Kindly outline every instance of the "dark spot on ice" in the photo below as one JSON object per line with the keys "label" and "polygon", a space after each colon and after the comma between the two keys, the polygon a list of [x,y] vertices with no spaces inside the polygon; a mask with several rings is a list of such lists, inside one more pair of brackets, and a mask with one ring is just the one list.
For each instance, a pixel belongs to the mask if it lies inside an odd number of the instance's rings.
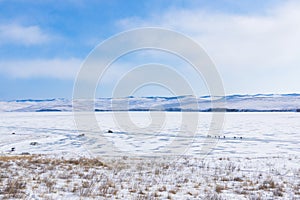
{"label": "dark spot on ice", "polygon": [[12,146],[11,151],[15,151],[15,147],[13,147]]}
{"label": "dark spot on ice", "polygon": [[14,131],[12,134],[15,135]]}
{"label": "dark spot on ice", "polygon": [[112,130],[108,130],[108,133],[113,133],[113,131]]}
{"label": "dark spot on ice", "polygon": [[34,145],[32,146],[38,145],[38,142],[31,142],[30,145]]}
{"label": "dark spot on ice", "polygon": [[28,152],[22,152],[21,155],[30,155],[30,153]]}
{"label": "dark spot on ice", "polygon": [[85,134],[82,134],[78,135],[78,137],[82,137],[86,135]]}

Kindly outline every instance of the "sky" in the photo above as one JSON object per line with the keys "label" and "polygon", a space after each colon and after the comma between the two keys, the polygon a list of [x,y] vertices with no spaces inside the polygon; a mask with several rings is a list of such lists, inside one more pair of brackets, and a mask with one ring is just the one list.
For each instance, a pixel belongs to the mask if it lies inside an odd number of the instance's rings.
{"label": "sky", "polygon": [[[177,31],[191,38],[203,47],[214,63],[222,79],[226,94],[289,93],[300,93],[300,2],[295,0],[244,0],[240,1],[230,0],[217,0],[213,1],[205,0],[194,1],[184,0],[147,0],[143,1],[101,0],[67,0],[63,1],[53,0],[0,0],[0,99],[5,100],[19,99],[72,98],[74,82],[82,64],[91,51],[100,43],[118,33],[135,28],[148,27],[159,27]],[[167,64],[173,67],[189,80],[197,95],[206,95],[208,91],[204,80],[193,72],[190,66],[173,55],[169,55],[163,52],[144,51],[130,54],[121,58],[111,66],[99,84],[96,94],[97,97],[111,97],[113,88],[120,77],[134,67],[151,62]],[[139,88],[134,95],[141,96],[164,96],[173,95],[165,88],[160,88],[156,85]]]}

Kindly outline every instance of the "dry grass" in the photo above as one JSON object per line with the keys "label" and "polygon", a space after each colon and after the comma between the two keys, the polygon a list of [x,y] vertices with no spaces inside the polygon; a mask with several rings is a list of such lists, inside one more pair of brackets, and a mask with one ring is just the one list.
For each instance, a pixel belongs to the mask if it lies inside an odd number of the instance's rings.
{"label": "dry grass", "polygon": [[7,183],[6,183],[2,192],[2,193],[6,195],[6,197],[19,198],[23,196],[24,196],[24,190],[26,187],[26,182],[18,178],[16,179],[8,179]]}
{"label": "dry grass", "polygon": [[33,164],[43,164],[60,165],[62,164],[77,165],[89,167],[108,167],[107,165],[98,159],[94,158],[88,158],[68,159],[61,159],[49,158],[41,157],[41,155],[15,155],[11,156],[0,156],[0,163],[3,164],[12,161],[17,162],[28,161],[28,163]]}
{"label": "dry grass", "polygon": [[[295,174],[294,182],[290,183],[290,179],[283,176],[277,176],[273,174],[256,171],[243,173],[239,162],[225,158],[213,160],[215,162],[220,162],[213,165],[211,161],[205,161],[201,160],[188,165],[188,158],[181,163],[171,162],[167,160],[143,160],[124,158],[117,158],[103,162],[102,160],[93,158],[71,158],[67,159],[38,155],[32,155],[28,156],[4,156],[0,157],[0,199],[7,198],[31,199],[25,195],[31,192],[27,191],[34,191],[39,199],[55,199],[57,194],[71,193],[80,198],[110,199],[114,198],[125,199],[123,198],[136,199],[177,199],[180,197],[187,199],[191,198],[198,199],[227,199],[226,195],[229,191],[238,198],[246,196],[253,199],[259,199],[267,194],[277,198],[285,199],[288,191],[300,198],[299,190],[300,186],[299,173],[298,169],[294,170]],[[10,166],[5,168],[2,166]]]}
{"label": "dry grass", "polygon": [[28,160],[32,159],[32,158],[37,156],[27,155],[13,155],[11,156],[0,156],[0,162],[6,162],[13,161]]}
{"label": "dry grass", "polygon": [[263,184],[259,186],[259,189],[262,190],[267,190],[276,188],[276,184],[275,183],[272,179],[268,180],[270,179],[263,181]]}

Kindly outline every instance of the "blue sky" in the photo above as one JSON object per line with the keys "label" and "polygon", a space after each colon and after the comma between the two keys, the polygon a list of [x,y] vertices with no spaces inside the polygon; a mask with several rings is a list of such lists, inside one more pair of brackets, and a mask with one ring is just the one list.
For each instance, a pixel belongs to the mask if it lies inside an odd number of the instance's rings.
{"label": "blue sky", "polygon": [[[121,31],[139,27],[156,26],[175,30],[187,35],[202,45],[214,62],[223,80],[226,94],[241,93],[300,93],[299,77],[300,73],[300,16],[299,11],[300,5],[297,1],[271,0],[264,1],[254,0],[237,1],[233,0],[224,0],[210,1],[206,0],[194,1],[164,0],[142,1],[124,0],[98,1],[68,0],[64,1],[48,0],[0,0],[0,99],[45,98],[72,98],[73,84],[81,64],[92,49],[102,41]],[[122,59],[114,66],[111,74],[107,74],[106,80],[110,80],[99,86],[97,96],[110,96],[115,80],[132,66],[151,61],[161,62],[165,55],[155,56],[151,53],[145,57],[133,56]],[[199,96],[207,93],[201,81],[194,77],[184,64],[179,62],[177,69],[184,72],[198,91]],[[151,88],[143,92],[139,91],[138,95],[168,95],[166,91]],[[173,64],[178,60],[170,58],[169,63]]]}

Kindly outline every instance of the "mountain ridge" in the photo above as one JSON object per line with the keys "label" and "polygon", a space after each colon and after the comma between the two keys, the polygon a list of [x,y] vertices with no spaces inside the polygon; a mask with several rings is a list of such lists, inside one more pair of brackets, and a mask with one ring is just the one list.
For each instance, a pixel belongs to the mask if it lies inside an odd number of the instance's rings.
{"label": "mountain ridge", "polygon": [[[121,98],[98,98],[94,99],[94,110],[99,112],[110,111],[159,111],[178,112],[182,111],[191,112],[219,112],[223,111],[230,112],[300,112],[300,94],[296,93],[291,93],[289,94],[236,94],[219,97],[203,96],[197,97],[189,95],[174,97],[151,96],[145,97],[136,97],[132,96]],[[73,105],[76,105],[76,110],[85,111],[91,100],[79,99],[70,100],[65,98],[49,98],[47,99],[21,99],[5,101],[0,101],[0,112],[69,112],[73,111]]]}

